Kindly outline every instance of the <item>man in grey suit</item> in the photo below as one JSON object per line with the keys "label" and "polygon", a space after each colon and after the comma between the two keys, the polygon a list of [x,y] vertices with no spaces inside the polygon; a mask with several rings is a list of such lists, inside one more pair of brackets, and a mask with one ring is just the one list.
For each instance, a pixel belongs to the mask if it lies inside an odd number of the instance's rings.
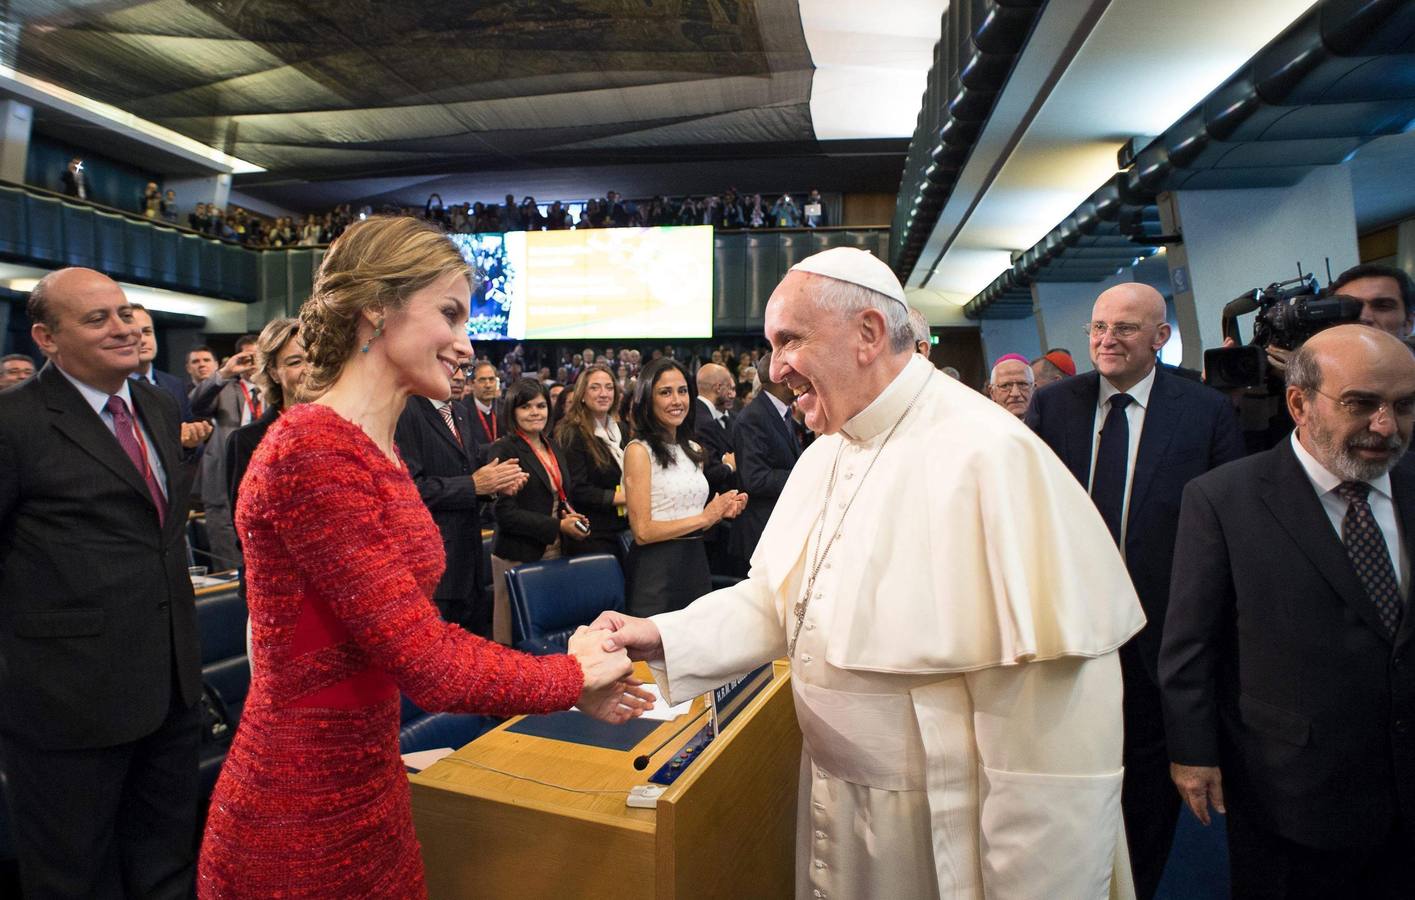
{"label": "man in grey suit", "polygon": [[212,375],[194,386],[189,397],[193,416],[202,419],[212,419],[214,431],[206,446],[199,475],[201,497],[204,509],[212,569],[236,568],[243,565],[229,504],[224,458],[226,439],[231,432],[260,418],[264,405],[258,388],[250,379],[255,369],[256,335],[246,335],[237,339],[235,353]]}

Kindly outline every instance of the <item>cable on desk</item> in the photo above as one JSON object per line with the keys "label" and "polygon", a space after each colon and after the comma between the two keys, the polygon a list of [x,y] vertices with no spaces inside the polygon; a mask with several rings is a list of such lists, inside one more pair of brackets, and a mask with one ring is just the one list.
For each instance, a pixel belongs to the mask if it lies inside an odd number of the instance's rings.
{"label": "cable on desk", "polygon": [[477,762],[452,756],[448,756],[439,761],[456,763],[481,769],[515,779],[526,781],[539,785],[564,791],[580,794],[606,794],[628,796],[629,790],[597,789],[583,789],[570,787],[545,781],[531,777],[510,772]]}

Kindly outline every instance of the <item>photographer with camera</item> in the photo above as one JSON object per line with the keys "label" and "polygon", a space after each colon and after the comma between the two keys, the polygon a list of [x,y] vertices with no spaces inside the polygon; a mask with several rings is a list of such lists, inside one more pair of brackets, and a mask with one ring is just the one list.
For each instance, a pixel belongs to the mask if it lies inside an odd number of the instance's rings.
{"label": "photographer with camera", "polygon": [[224,455],[228,434],[261,418],[266,401],[252,378],[256,369],[257,335],[249,334],[237,339],[234,352],[215,373],[194,386],[189,395],[192,414],[197,420],[210,419],[214,428],[201,460],[199,477],[200,489],[211,556],[209,567],[213,570],[241,567],[242,560],[233,525]]}
{"label": "photographer with camera", "polygon": [[1159,663],[1173,781],[1200,822],[1208,824],[1210,807],[1226,814],[1233,897],[1408,897],[1415,880],[1415,675],[1410,663],[1413,618],[1408,613],[1412,532],[1415,528],[1415,466],[1403,459],[1415,420],[1415,359],[1395,337],[1371,327],[1348,323],[1321,331],[1306,341],[1290,360],[1284,397],[1297,430],[1273,448],[1193,480],[1183,494],[1171,595]]}
{"label": "photographer with camera", "polygon": [[1157,364],[1159,352],[1171,335],[1163,297],[1150,285],[1129,282],[1107,289],[1097,298],[1087,330],[1094,371],[1064,379],[1036,391],[1024,419],[1087,488],[1120,549],[1148,622],[1120,652],[1124,692],[1124,778],[1121,798],[1137,898],[1153,897],[1167,860],[1180,804],[1170,781],[1157,671],[1161,633],[1167,609],[1181,495],[1188,481],[1243,454],[1243,444],[1232,409],[1224,396]]}

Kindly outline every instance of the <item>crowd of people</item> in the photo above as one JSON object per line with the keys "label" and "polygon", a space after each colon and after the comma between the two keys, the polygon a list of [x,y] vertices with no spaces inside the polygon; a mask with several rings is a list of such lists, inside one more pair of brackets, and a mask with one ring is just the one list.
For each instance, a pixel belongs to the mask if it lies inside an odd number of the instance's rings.
{"label": "crowd of people", "polygon": [[[1415,679],[1405,668],[1415,476],[1403,459],[1415,420],[1412,286],[1400,269],[1365,265],[1341,274],[1332,289],[1363,304],[1361,322],[1328,328],[1293,352],[1269,351],[1295,430],[1258,452],[1244,442],[1232,398],[1157,360],[1170,335],[1161,294],[1139,283],[1101,292],[1087,324],[1089,373],[1063,348],[997,359],[982,397],[934,368],[927,324],[881,261],[841,247],[798,263],[768,303],[764,346],[509,348],[498,360],[476,355],[465,334],[470,271],[439,225],[410,215],[354,222],[331,249],[300,317],[276,319],[222,360],[204,345],[186,353],[186,378],[157,371],[153,320],[101,274],[69,268],[43,278],[28,305],[45,366],[18,354],[0,359],[0,528],[19,537],[0,556],[0,599],[74,597],[93,558],[112,558],[114,541],[157,551],[105,571],[88,603],[116,624],[135,613],[110,598],[160,596],[158,613],[106,630],[67,605],[0,628],[8,666],[0,744],[24,877],[93,887],[117,878],[145,894],[165,879],[194,878],[197,658],[182,520],[194,499],[203,509],[212,568],[242,567],[251,615],[252,686],[200,845],[201,895],[311,890],[420,896],[422,878],[393,735],[400,689],[423,708],[510,714],[569,708],[621,722],[647,707],[626,655],[651,660],[665,697],[676,701],[781,655],[792,657],[811,771],[806,836],[848,862],[865,896],[902,896],[964,875],[939,859],[969,847],[968,877],[1001,896],[1043,884],[1045,896],[1087,896],[1112,880],[1152,898],[1168,859],[1181,803],[1203,823],[1226,812],[1235,896],[1403,896],[1412,882],[1408,832],[1415,779]],[[626,607],[571,637],[567,654],[535,658],[514,654],[505,572],[528,561],[611,553],[626,572]],[[121,825],[141,801],[104,784],[167,778],[161,809],[145,808],[147,854],[95,858],[72,847],[135,840]],[[946,823],[930,817],[929,770],[988,778]],[[97,673],[103,653],[56,655],[25,641],[40,633],[120,642],[112,651],[146,664]],[[79,697],[100,680],[133,699],[121,716]],[[1012,856],[1005,834],[1024,827],[1043,869]],[[805,867],[805,888],[840,893],[836,873]],[[847,825],[865,818],[877,826],[860,838]],[[494,529],[487,572],[481,530]]]}
{"label": "crowd of people", "polygon": [[[526,195],[519,202],[509,193],[502,203],[478,201],[446,204],[440,194],[431,194],[422,209],[340,205],[329,211],[298,216],[265,216],[241,206],[200,202],[182,217],[176,192],[149,181],[134,207],[147,218],[183,226],[220,239],[259,249],[329,245],[353,223],[376,214],[419,216],[455,234],[621,227],[709,225],[719,229],[812,228],[834,224],[820,192],[814,188],[803,196],[740,194],[734,186],[720,194],[674,198],[664,195],[634,201],[611,189],[604,196],[573,202],[557,200],[545,205]],[[86,200],[90,194],[82,159],[75,157],[62,175],[64,193]]]}

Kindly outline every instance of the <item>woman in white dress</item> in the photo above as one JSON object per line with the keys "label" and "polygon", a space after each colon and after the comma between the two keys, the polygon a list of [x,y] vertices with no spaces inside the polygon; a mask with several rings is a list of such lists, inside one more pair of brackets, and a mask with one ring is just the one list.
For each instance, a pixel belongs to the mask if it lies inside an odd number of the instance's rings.
{"label": "woman in white dress", "polygon": [[689,437],[694,432],[693,417],[698,408],[694,384],[681,364],[667,357],[650,362],[639,375],[629,415],[635,439],[626,446],[624,457],[624,483],[630,528],[635,538],[628,559],[628,612],[639,617],[682,608],[712,588],[703,533],[723,518],[735,518],[746,507],[747,495],[733,490],[708,499],[709,487],[702,468],[703,452]]}

